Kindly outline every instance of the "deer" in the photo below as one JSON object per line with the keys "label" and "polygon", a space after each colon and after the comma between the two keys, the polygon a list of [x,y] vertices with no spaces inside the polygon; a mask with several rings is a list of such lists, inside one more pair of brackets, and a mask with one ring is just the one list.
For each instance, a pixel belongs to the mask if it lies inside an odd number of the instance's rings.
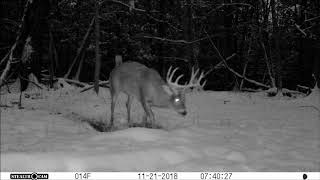
{"label": "deer", "polygon": [[111,99],[111,110],[110,127],[114,128],[114,112],[117,99],[120,93],[121,92],[126,94],[128,98],[126,103],[128,124],[130,128],[131,122],[130,113],[132,101],[134,98],[140,102],[145,112],[144,120],[143,122],[146,126],[148,117],[150,119],[152,128],[155,127],[155,118],[151,107],[156,107],[172,109],[184,117],[187,113],[185,102],[185,95],[186,89],[195,87],[201,89],[205,86],[206,82],[200,83],[204,76],[203,72],[198,76],[199,68],[195,71],[192,67],[192,73],[189,82],[183,85],[177,82],[184,76],[182,74],[177,77],[175,81],[172,80],[174,75],[178,68],[172,69],[172,65],[169,69],[166,75],[166,83],[157,71],[140,63],[132,61],[127,61],[117,66],[111,71],[109,79]]}

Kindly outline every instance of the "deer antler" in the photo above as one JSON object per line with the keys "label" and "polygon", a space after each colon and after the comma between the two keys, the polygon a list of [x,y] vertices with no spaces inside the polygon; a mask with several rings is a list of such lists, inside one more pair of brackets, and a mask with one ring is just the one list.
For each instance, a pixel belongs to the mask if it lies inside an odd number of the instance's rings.
{"label": "deer antler", "polygon": [[167,73],[166,78],[167,82],[171,87],[176,88],[185,88],[183,89],[190,88],[194,88],[203,89],[207,81],[205,80],[202,84],[201,82],[205,76],[205,74],[203,71],[198,77],[199,69],[195,70],[194,66],[193,68],[192,66],[192,71],[191,76],[189,82],[184,85],[182,85],[178,84],[178,81],[185,75],[179,75],[174,82],[172,80],[175,73],[178,69],[179,68],[176,68],[172,70],[172,66],[171,65]]}
{"label": "deer antler", "polygon": [[194,66],[193,68],[192,66],[192,73],[188,84],[187,85],[189,88],[192,87],[203,89],[207,81],[206,79],[202,84],[201,82],[205,76],[205,74],[206,73],[202,72],[201,73],[198,77],[199,71],[199,69],[195,70]]}
{"label": "deer antler", "polygon": [[172,66],[171,65],[168,71],[166,76],[166,80],[168,84],[169,85],[173,88],[185,88],[185,86],[183,85],[178,84],[178,81],[185,75],[179,75],[173,83],[172,79],[175,73],[179,68],[176,68],[172,70]]}

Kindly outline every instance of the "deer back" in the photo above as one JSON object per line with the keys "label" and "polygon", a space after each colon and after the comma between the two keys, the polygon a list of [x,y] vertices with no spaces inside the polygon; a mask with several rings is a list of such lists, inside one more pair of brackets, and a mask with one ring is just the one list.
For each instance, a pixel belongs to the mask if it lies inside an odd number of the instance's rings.
{"label": "deer back", "polygon": [[135,62],[126,62],[115,68],[111,73],[110,76],[111,89],[112,93],[116,93],[123,92],[129,95],[134,96],[137,100],[141,101],[143,100],[149,103],[150,105],[162,107],[169,106],[170,95],[162,87],[167,85],[160,76],[158,72],[139,63]]}

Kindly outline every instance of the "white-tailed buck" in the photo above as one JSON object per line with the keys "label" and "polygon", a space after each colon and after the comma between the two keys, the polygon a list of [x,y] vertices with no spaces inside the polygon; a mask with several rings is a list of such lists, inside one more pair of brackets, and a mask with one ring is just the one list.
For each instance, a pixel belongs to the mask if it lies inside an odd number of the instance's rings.
{"label": "white-tailed buck", "polygon": [[179,79],[181,79],[183,75],[178,76],[174,83],[172,80],[174,73],[179,69],[175,67],[174,71],[170,66],[166,77],[167,83],[162,79],[158,72],[137,62],[129,62],[122,63],[122,64],[114,68],[110,74],[110,89],[112,102],[111,103],[111,118],[110,122],[112,128],[114,124],[114,111],[117,98],[120,92],[122,92],[128,95],[127,104],[126,102],[128,121],[129,126],[131,125],[130,116],[130,108],[134,97],[141,103],[146,115],[144,123],[147,123],[147,118],[151,119],[151,125],[154,127],[155,120],[154,115],[151,109],[151,106],[173,109],[180,114],[184,116],[187,114],[185,103],[185,89],[194,87],[199,88],[203,88],[206,82],[200,83],[204,76],[204,72],[197,76],[199,70],[196,71],[192,70],[192,74],[189,82],[184,85],[178,84]]}

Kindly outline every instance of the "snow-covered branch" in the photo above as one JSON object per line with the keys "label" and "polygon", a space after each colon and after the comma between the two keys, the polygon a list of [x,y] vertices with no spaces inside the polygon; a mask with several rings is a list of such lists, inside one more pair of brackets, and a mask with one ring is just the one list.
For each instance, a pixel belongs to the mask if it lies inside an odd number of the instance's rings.
{"label": "snow-covered branch", "polygon": [[[94,88],[94,85],[90,85],[85,87],[79,92],[81,93],[91,89]],[[101,81],[97,84],[100,86],[107,86],[105,85],[109,86],[109,81]]]}

